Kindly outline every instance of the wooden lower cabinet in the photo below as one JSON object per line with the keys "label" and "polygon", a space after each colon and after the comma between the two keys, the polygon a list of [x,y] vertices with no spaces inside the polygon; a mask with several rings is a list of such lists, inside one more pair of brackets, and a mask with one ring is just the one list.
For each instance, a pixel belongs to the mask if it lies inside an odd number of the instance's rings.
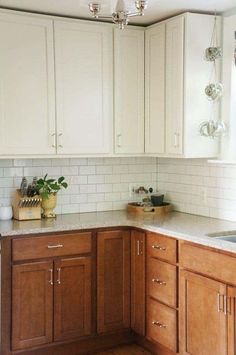
{"label": "wooden lower cabinet", "polygon": [[15,350],[28,348],[50,343],[53,338],[53,279],[53,262],[37,262],[18,265],[14,265],[12,271],[12,349]]}
{"label": "wooden lower cabinet", "polygon": [[179,297],[180,301],[180,355],[227,355],[227,315],[228,311],[226,305],[226,298],[227,286],[223,283],[186,271],[180,271],[180,293]]}
{"label": "wooden lower cabinet", "polygon": [[146,272],[145,261],[146,257],[145,242],[146,237],[145,232],[135,230],[131,232],[131,328],[138,334],[145,337],[145,301],[146,297],[145,286]]}
{"label": "wooden lower cabinet", "polygon": [[99,232],[97,235],[97,329],[98,333],[104,333],[118,330],[128,328],[130,327],[130,231],[126,230],[117,230],[113,231],[109,231]]}
{"label": "wooden lower cabinet", "polygon": [[13,266],[13,278],[12,285],[13,293],[12,316],[12,350],[29,348],[49,343],[53,341],[60,341],[91,335],[91,285],[92,281],[91,268],[91,257],[79,257],[77,258],[68,258],[45,262],[35,262]]}
{"label": "wooden lower cabinet", "polygon": [[90,335],[91,333],[91,282],[92,278],[91,273],[91,257],[80,257],[76,258],[68,258],[55,261],[54,270],[54,340],[57,341],[70,339],[78,337]]}

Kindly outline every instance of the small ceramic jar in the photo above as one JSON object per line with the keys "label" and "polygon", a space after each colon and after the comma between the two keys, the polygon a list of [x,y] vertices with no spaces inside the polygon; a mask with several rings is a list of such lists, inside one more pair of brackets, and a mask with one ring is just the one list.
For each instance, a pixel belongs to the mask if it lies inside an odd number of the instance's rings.
{"label": "small ceramic jar", "polygon": [[0,220],[8,220],[12,219],[13,214],[12,210],[12,206],[0,206]]}

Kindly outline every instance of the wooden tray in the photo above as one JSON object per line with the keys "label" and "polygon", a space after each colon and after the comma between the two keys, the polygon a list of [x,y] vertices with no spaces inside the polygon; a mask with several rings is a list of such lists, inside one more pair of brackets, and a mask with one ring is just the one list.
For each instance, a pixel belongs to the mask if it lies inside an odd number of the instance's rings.
{"label": "wooden tray", "polygon": [[128,203],[127,208],[127,212],[130,213],[140,215],[153,215],[157,216],[160,215],[164,215],[172,211],[172,205],[168,203],[165,203],[161,206],[151,206],[149,207],[141,206],[137,203]]}

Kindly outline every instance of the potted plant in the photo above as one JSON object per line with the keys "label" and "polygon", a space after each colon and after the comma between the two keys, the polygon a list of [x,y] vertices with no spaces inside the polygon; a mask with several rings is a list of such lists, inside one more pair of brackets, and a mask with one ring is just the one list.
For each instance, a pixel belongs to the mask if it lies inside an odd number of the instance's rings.
{"label": "potted plant", "polygon": [[54,179],[49,179],[47,178],[48,174],[47,174],[43,177],[45,178],[38,179],[36,184],[36,188],[42,199],[43,217],[47,218],[51,218],[56,216],[53,210],[56,206],[57,202],[57,192],[63,188],[67,189],[68,185],[63,176],[59,177],[58,180]]}

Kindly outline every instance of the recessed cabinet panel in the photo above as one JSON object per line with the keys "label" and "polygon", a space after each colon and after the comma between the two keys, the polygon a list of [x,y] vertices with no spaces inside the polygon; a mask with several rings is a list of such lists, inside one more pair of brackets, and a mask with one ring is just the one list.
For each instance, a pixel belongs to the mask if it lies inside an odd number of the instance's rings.
{"label": "recessed cabinet panel", "polygon": [[97,301],[97,321],[98,333],[104,333],[130,327],[130,231],[115,231],[99,232],[97,238],[98,243],[97,246],[97,292],[98,296]]}
{"label": "recessed cabinet panel", "polygon": [[164,23],[146,30],[145,35],[145,153],[165,153],[165,23]]}
{"label": "recessed cabinet panel", "polygon": [[179,17],[167,22],[166,27],[166,154],[183,154],[183,109],[184,87],[183,85],[184,75],[184,17]]}
{"label": "recessed cabinet panel", "polygon": [[53,27],[52,20],[24,15],[0,13],[0,46],[1,50],[0,61],[0,154],[5,155],[34,154],[55,154],[55,101],[54,92],[55,88],[54,71],[53,36]]}
{"label": "recessed cabinet panel", "polygon": [[118,29],[114,29],[114,54],[115,76],[114,80],[115,88],[115,153],[144,153],[144,30],[126,28],[123,32]]}
{"label": "recessed cabinet panel", "polygon": [[145,266],[146,254],[145,241],[146,237],[145,233],[135,230],[131,232],[131,327],[136,333],[140,335],[145,336],[145,309],[146,311],[145,302],[146,298],[145,285],[145,278],[146,271]]}
{"label": "recessed cabinet panel", "polygon": [[61,21],[55,20],[55,51],[56,73],[57,99],[57,114],[58,154],[90,154],[109,153],[111,149],[112,137],[112,91],[113,87],[112,80],[112,30],[111,26],[91,23],[70,21]]}
{"label": "recessed cabinet panel", "polygon": [[53,264],[50,260],[49,262],[30,263],[19,265],[14,265],[12,271],[13,275],[12,284],[13,288],[12,301],[12,346],[13,350],[17,350],[37,346],[44,344],[50,343],[52,339],[53,309]]}
{"label": "recessed cabinet panel", "polygon": [[54,338],[56,341],[70,339],[77,337],[90,335],[91,331],[91,261],[91,257],[82,257],[78,258],[62,259],[58,261],[55,261],[54,274],[54,282],[55,286],[54,290],[55,294],[54,299]]}
{"label": "recessed cabinet panel", "polygon": [[226,295],[226,285],[216,281],[185,271],[181,271],[180,276],[180,354],[197,355],[202,354],[206,355],[210,354],[219,355],[227,355],[227,321],[225,297]]}

